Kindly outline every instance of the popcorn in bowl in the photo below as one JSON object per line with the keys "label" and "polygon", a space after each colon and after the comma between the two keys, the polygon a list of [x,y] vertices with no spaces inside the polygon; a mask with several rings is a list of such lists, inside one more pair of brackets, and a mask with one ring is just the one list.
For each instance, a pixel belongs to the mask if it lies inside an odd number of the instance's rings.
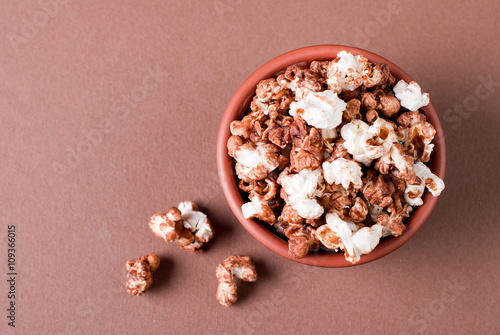
{"label": "popcorn in bowl", "polygon": [[249,198],[241,208],[244,218],[260,220],[288,242],[289,254],[296,258],[301,258],[312,252],[326,253],[342,251],[348,261],[354,264],[365,254],[370,253],[384,237],[402,235],[405,229],[405,222],[415,206],[423,205],[422,196],[427,188],[433,196],[438,196],[444,188],[444,183],[426,165],[431,159],[436,131],[419,109],[429,103],[429,95],[423,92],[417,83],[400,81],[396,84],[387,64],[371,62],[363,56],[341,51],[333,61],[316,61],[289,66],[279,75],[259,82],[248,113],[230,124],[231,135],[227,144],[229,155],[234,158],[239,189]]}

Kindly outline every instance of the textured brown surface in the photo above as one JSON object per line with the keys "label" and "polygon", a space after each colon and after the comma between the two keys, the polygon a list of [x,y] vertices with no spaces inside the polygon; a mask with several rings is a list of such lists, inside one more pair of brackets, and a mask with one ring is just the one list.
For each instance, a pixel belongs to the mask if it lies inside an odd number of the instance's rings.
{"label": "textured brown surface", "polygon": [[[0,312],[0,334],[127,334],[140,333],[213,334],[374,333],[397,334],[493,334],[498,332],[498,277],[500,273],[498,218],[498,101],[500,70],[495,64],[500,59],[498,5],[492,1],[461,2],[441,1],[398,2],[395,10],[385,1],[315,1],[305,2],[271,1],[66,1],[48,16],[42,13],[41,1],[2,1],[0,7],[0,199],[2,217],[0,229],[0,311],[7,309],[6,226],[17,225],[17,329],[7,327],[6,312]],[[232,93],[252,71],[273,57],[301,46],[343,43],[365,48],[388,58],[409,72],[429,93],[445,129],[448,155],[445,190],[428,222],[407,244],[388,256],[371,263],[348,269],[314,268],[291,262],[265,249],[237,223],[223,197],[216,174],[215,145],[219,121]],[[209,213],[217,232],[206,253],[194,255],[155,237],[147,227],[149,217],[189,198]],[[238,283],[239,301],[230,308],[221,307],[215,298],[215,266],[231,254],[248,254],[255,260],[259,276],[257,283]],[[152,287],[141,297],[130,296],[125,291],[126,261],[155,251],[162,259]],[[149,80],[148,69],[159,68],[163,74],[158,84]],[[491,80],[497,85],[486,87],[482,82]],[[85,138],[90,130],[93,143]]]}

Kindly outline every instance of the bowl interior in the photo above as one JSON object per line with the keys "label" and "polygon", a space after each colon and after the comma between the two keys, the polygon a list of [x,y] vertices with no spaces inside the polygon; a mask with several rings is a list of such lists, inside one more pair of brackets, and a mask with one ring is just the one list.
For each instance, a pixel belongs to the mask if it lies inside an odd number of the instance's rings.
{"label": "bowl interior", "polygon": [[[319,252],[315,253],[310,253],[304,258],[296,259],[288,255],[288,243],[266,227],[267,224],[254,220],[245,219],[242,214],[241,207],[245,201],[237,185],[233,160],[227,153],[226,143],[230,136],[230,123],[234,120],[241,119],[247,112],[254,95],[256,86],[260,80],[272,77],[290,65],[310,62],[314,60],[331,60],[336,58],[338,52],[345,50],[355,55],[362,54],[371,61],[382,62],[389,64],[392,75],[398,80],[402,79],[408,82],[414,80],[400,68],[388,60],[368,51],[352,47],[337,45],[320,45],[298,49],[284,54],[273,59],[262,66],[246,79],[233,96],[226,109],[222,119],[219,131],[217,145],[217,161],[219,177],[223,191],[233,213],[250,234],[269,249],[284,257],[300,263],[325,267],[341,267],[354,266],[350,262],[346,261],[342,252],[334,253]],[[382,239],[377,247],[369,254],[361,256],[360,261],[354,265],[364,264],[384,256],[398,248],[411,238],[424,223],[435,205],[438,198],[432,196],[429,192],[425,192],[423,197],[424,205],[415,208],[410,217],[405,221],[406,229],[400,237],[389,237]],[[444,180],[446,154],[444,138],[442,127],[434,107],[430,104],[420,109],[426,116],[427,120],[436,128],[436,136],[433,142],[435,147],[428,165],[432,172]]]}

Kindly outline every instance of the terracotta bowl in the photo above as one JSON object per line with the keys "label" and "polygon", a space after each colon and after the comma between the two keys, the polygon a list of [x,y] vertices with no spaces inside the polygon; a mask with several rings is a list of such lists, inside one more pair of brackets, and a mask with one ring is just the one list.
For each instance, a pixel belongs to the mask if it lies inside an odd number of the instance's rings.
{"label": "terracotta bowl", "polygon": [[[219,130],[217,144],[217,162],[220,181],[227,201],[232,211],[239,221],[252,236],[269,249],[286,258],[300,263],[324,267],[343,267],[354,266],[350,262],[346,261],[342,252],[334,253],[327,253],[322,251],[311,253],[302,259],[296,259],[289,255],[287,242],[272,231],[272,227],[265,223],[243,217],[241,209],[242,204],[247,201],[238,189],[233,160],[228,154],[226,145],[230,134],[230,122],[239,119],[247,113],[251,101],[255,93],[256,86],[259,81],[273,76],[290,65],[308,62],[315,60],[333,60],[339,51],[345,50],[355,55],[362,54],[371,61],[383,62],[389,65],[392,75],[398,80],[402,79],[409,83],[413,79],[399,67],[387,59],[368,51],[356,48],[338,45],[317,45],[303,48],[288,52],[271,60],[259,68],[245,80],[232,97],[224,113]],[[400,237],[388,237],[381,240],[379,244],[370,254],[362,255],[360,261],[356,265],[363,264],[380,258],[392,252],[408,241],[422,226],[435,206],[438,199],[426,191],[423,198],[425,204],[415,208],[410,217],[405,221],[406,229]],[[428,121],[435,127],[437,134],[434,140],[435,147],[429,165],[432,172],[444,179],[446,159],[445,144],[442,127],[437,114],[433,106],[430,104],[420,109],[426,116]]]}

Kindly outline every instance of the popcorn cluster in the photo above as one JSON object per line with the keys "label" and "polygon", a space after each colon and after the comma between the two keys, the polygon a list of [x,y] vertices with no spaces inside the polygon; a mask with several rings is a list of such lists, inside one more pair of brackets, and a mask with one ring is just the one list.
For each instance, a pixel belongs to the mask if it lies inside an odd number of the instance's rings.
{"label": "popcorn cluster", "polygon": [[289,253],[297,259],[321,248],[327,251],[343,251],[347,260],[356,264],[362,255],[370,253],[384,236],[400,236],[405,228],[403,221],[408,218],[413,208],[423,204],[422,197],[426,188],[437,197],[445,187],[443,181],[431,172],[424,163],[428,162],[434,147],[432,143],[436,131],[419,109],[429,103],[429,94],[423,92],[416,82],[405,83],[402,79],[397,84],[387,64],[370,62],[363,56],[341,51],[333,61],[313,61],[307,66],[292,65],[275,78],[263,79],[258,85],[248,113],[240,120],[233,121],[230,127],[231,135],[227,144],[229,155],[234,158],[236,174],[239,180],[239,188],[248,195],[248,202],[242,206],[243,216],[248,219],[255,218],[274,226],[277,232],[288,239]]}
{"label": "popcorn cluster", "polygon": [[153,274],[158,268],[160,264],[160,260],[158,256],[154,253],[150,253],[149,255],[143,256],[135,260],[131,260],[127,261],[126,265],[127,273],[128,271],[126,284],[127,292],[132,295],[139,296],[149,288],[153,282]]}

